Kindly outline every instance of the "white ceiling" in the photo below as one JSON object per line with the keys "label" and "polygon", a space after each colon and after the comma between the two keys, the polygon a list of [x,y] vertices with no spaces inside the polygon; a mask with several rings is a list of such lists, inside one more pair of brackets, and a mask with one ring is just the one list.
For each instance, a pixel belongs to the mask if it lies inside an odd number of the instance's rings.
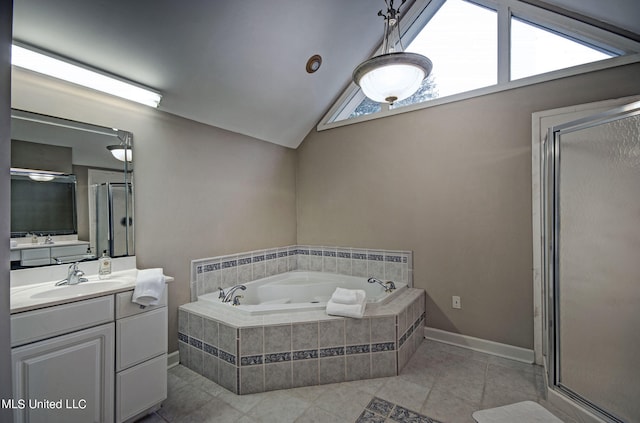
{"label": "white ceiling", "polygon": [[[244,0],[240,1],[198,0],[185,1],[165,0],[14,0],[14,39],[23,42],[156,89],[164,95],[159,109],[170,113],[288,147],[296,148],[350,81],[352,70],[375,50],[382,37],[382,21],[375,13],[384,6],[383,0]],[[548,0],[554,4],[640,34],[639,0]],[[321,69],[314,74],[306,74],[305,61],[315,53],[323,57]]]}

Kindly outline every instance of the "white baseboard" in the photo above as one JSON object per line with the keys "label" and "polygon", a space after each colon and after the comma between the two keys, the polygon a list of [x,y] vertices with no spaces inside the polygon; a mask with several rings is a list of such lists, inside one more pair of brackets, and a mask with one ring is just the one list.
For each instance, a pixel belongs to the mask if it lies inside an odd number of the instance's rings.
{"label": "white baseboard", "polygon": [[167,355],[167,369],[170,369],[178,365],[180,361],[179,358],[179,351],[175,351]]}
{"label": "white baseboard", "polygon": [[469,349],[498,356],[505,358],[531,364],[534,362],[534,351],[532,350],[492,341],[454,333],[429,327],[425,327],[424,333],[426,339],[432,340]]}

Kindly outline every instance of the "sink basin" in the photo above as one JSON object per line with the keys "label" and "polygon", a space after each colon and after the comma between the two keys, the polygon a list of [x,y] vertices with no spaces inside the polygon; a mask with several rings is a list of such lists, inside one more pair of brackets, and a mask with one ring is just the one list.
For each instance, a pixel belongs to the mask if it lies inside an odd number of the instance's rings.
{"label": "sink basin", "polygon": [[105,291],[117,289],[123,287],[126,283],[126,281],[112,280],[105,280],[103,281],[93,281],[85,282],[74,285],[53,286],[49,289],[45,290],[38,290],[38,292],[29,297],[36,299],[41,298],[74,297]]}

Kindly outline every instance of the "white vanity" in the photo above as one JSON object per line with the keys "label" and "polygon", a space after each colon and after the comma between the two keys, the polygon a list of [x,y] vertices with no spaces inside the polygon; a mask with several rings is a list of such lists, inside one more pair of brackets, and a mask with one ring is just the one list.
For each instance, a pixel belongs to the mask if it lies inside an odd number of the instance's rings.
{"label": "white vanity", "polygon": [[[52,237],[54,241],[50,244],[43,242],[34,243],[26,242],[22,239],[12,239],[12,245],[10,248],[10,258],[11,262],[19,262],[21,266],[25,267],[55,264],[57,259],[59,263],[67,263],[84,258],[85,255],[91,255],[87,252],[91,244],[87,241],[82,241],[75,239],[68,240],[63,237]],[[61,241],[56,238],[63,238]]]}
{"label": "white vanity", "polygon": [[[89,280],[73,286],[55,286],[55,281],[65,278],[66,265],[24,270],[12,274],[11,303],[11,341],[12,349],[13,403],[15,422],[128,422],[158,407],[166,397],[167,357],[167,289],[158,305],[142,308],[131,301],[136,278],[135,257],[113,260],[114,271],[109,279],[98,280],[94,262],[80,264]],[[51,280],[40,282],[45,275],[52,275]]]}

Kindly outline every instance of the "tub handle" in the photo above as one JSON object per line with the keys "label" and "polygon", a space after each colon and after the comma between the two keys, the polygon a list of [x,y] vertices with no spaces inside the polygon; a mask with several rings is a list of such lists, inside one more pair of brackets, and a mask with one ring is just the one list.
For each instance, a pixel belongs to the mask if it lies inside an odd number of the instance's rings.
{"label": "tub handle", "polygon": [[241,295],[237,295],[233,297],[232,305],[235,306],[236,306],[240,305],[240,301],[239,299],[244,297]]}

